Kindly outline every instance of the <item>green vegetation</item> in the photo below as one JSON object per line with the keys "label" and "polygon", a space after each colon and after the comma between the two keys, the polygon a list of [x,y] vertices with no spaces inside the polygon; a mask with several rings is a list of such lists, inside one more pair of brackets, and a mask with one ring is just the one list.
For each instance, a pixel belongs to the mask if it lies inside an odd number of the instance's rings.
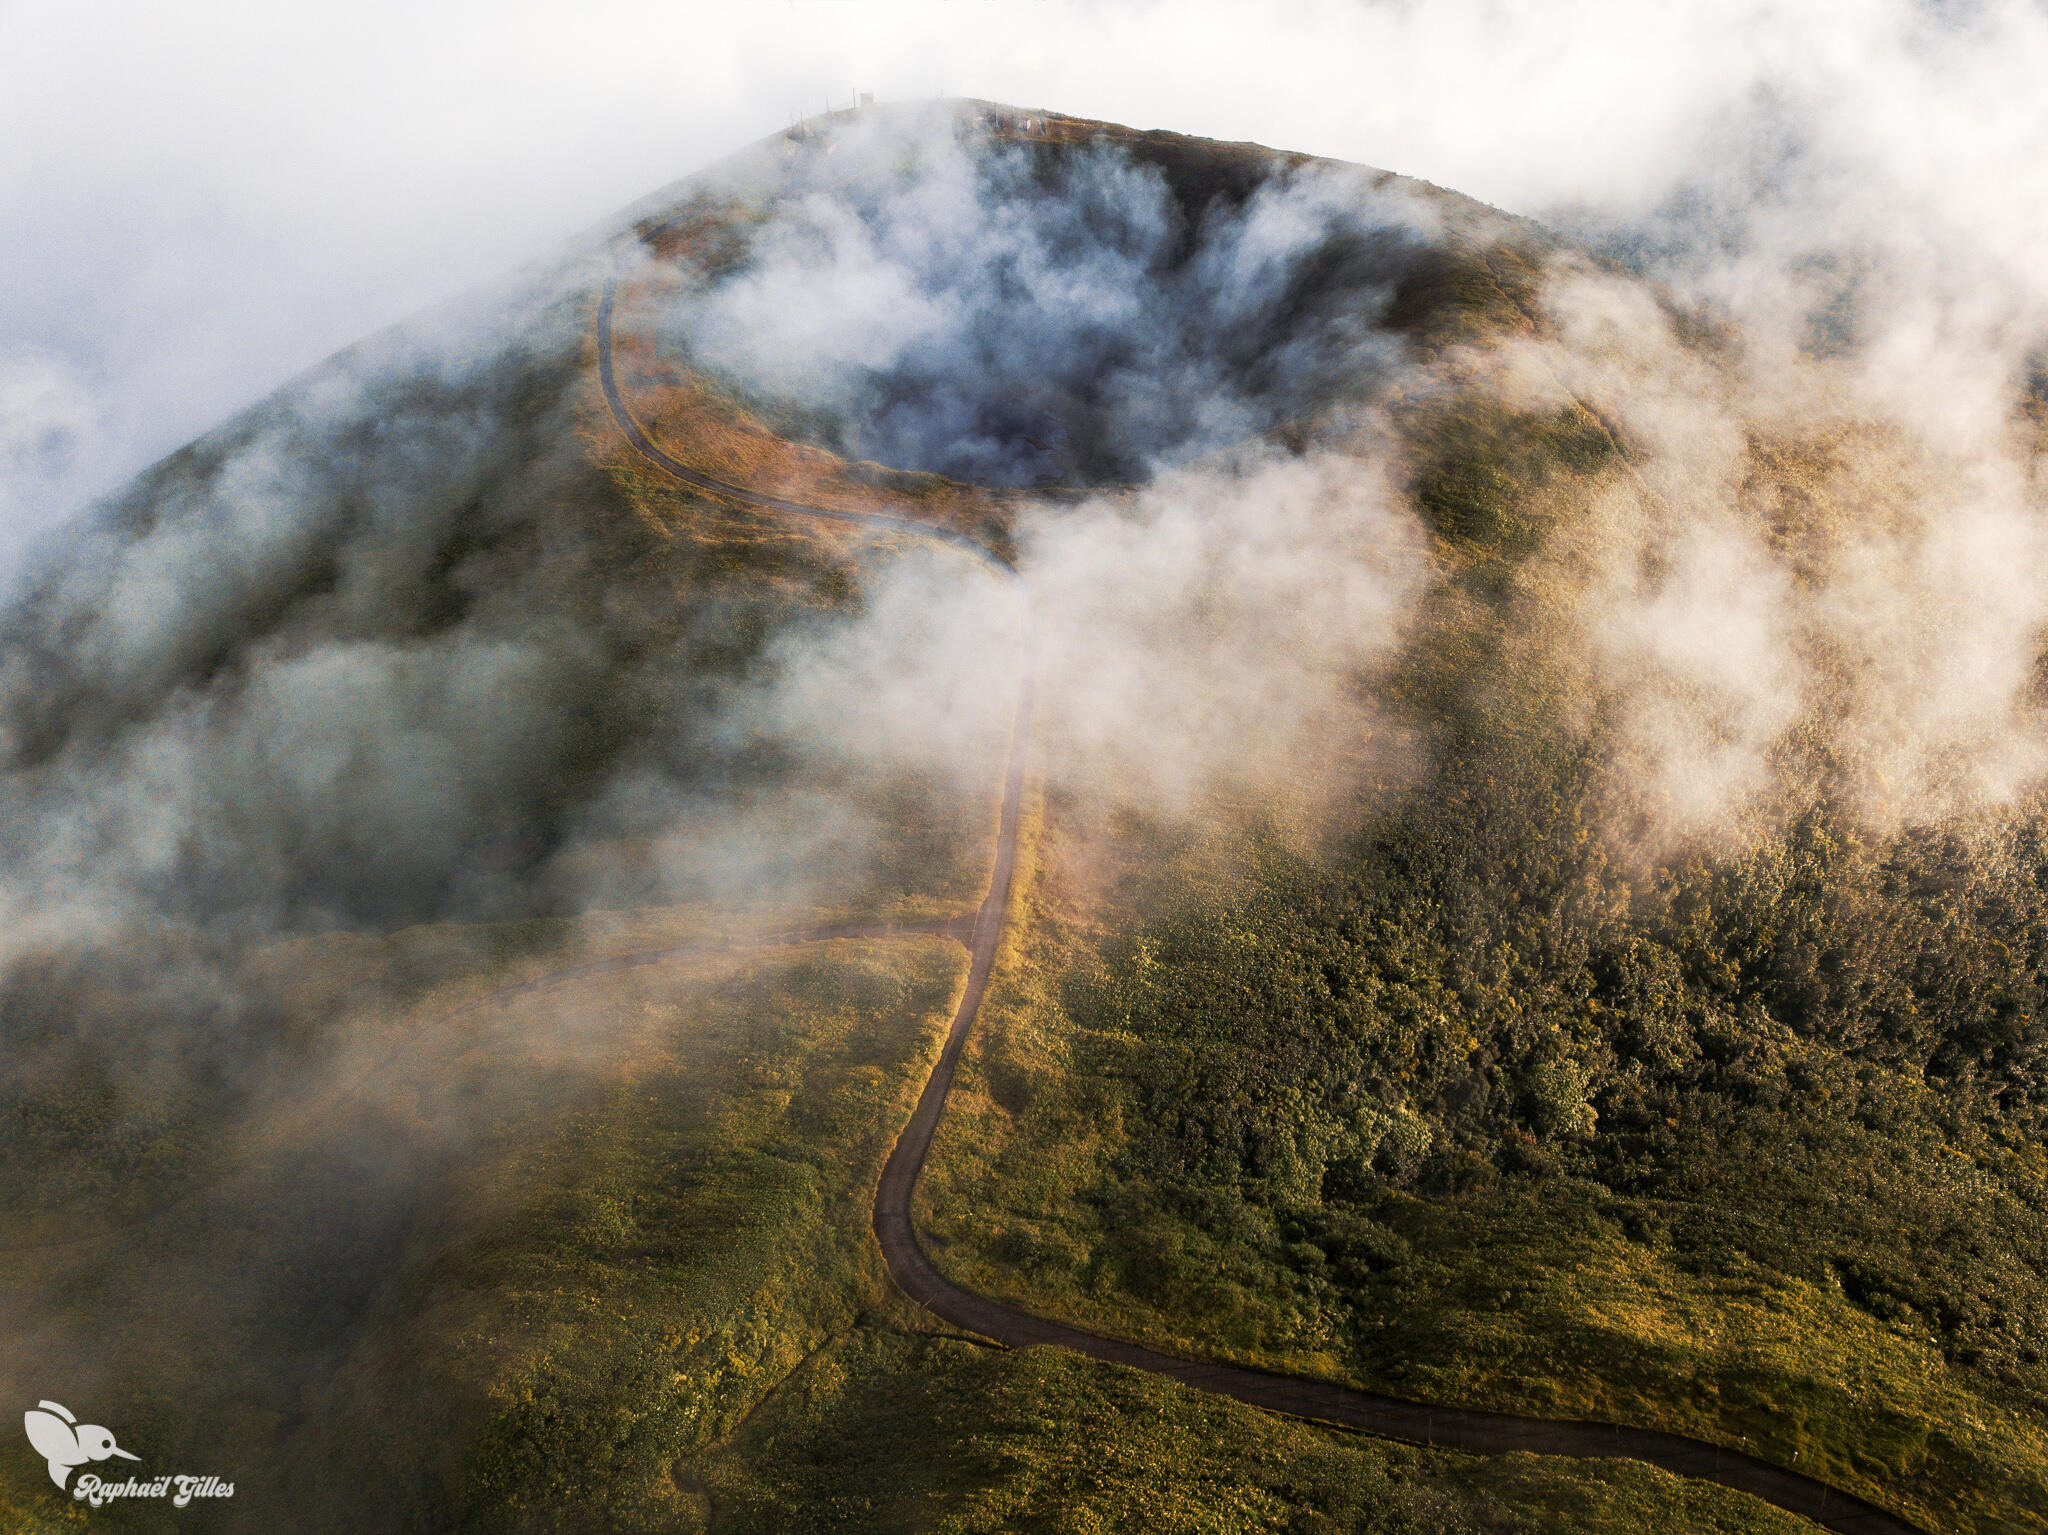
{"label": "green vegetation", "polygon": [[1601,712],[1549,646],[1551,584],[1527,507],[1571,508],[1613,449],[1578,417],[1516,417],[1469,404],[1443,414],[1424,437],[1417,494],[1446,543],[1447,580],[1392,692],[1439,753],[1425,784],[1361,815],[1361,831],[1312,856],[1277,838],[1089,821],[1077,803],[1051,803],[1044,876],[980,1025],[923,1193],[941,1264],[961,1282],[1126,1335],[1439,1400],[1650,1424],[1753,1449],[1951,1530],[2048,1530],[2048,1160],[2048,816],[2041,808],[1878,836],[1824,791],[1741,853],[1698,853],[1662,866],[1616,857]]}
{"label": "green vegetation", "polygon": [[[432,1525],[467,1529],[672,1528],[683,1507],[669,1468],[722,1435],[806,1354],[885,1300],[886,1286],[867,1226],[880,1163],[925,1074],[965,966],[958,947],[933,940],[824,945],[693,984],[605,981],[578,998],[579,1013],[626,1007],[645,1042],[578,1110],[494,1148],[452,1195],[457,1207],[484,1210],[451,1241],[432,1240],[396,1282],[377,1320],[376,1340],[345,1367],[345,1411],[319,1433],[318,1449],[375,1474],[403,1478],[402,1506]],[[454,1411],[461,1428],[420,1454],[420,1429]]]}
{"label": "green vegetation", "polygon": [[1415,500],[1429,528],[1445,541],[1479,556],[1517,562],[1537,552],[1556,509],[1559,488],[1582,485],[1605,466],[1616,450],[1604,427],[1583,408],[1573,407],[1548,415],[1512,412],[1482,396],[1467,396],[1418,423],[1412,435],[1421,446],[1414,481]]}
{"label": "green vegetation", "polygon": [[864,1329],[814,1355],[694,1477],[719,1530],[739,1535],[875,1531],[994,1532],[1077,1531],[1246,1532],[1559,1535],[1662,1529],[1783,1535],[1809,1527],[1739,1495],[1623,1462],[1580,1464],[1523,1456],[1477,1459],[1411,1450],[1323,1430],[1050,1350],[1005,1353],[958,1340]]}
{"label": "green vegetation", "polygon": [[1504,240],[1499,229],[1488,229],[1469,240],[1448,241],[1428,252],[1394,290],[1384,322],[1426,353],[1462,343],[1482,342],[1504,335],[1532,331],[1539,308],[1537,300],[1547,239],[1527,228]]}
{"label": "green vegetation", "polygon": [[[505,1008],[440,1059],[476,1061],[457,1098],[482,1091],[488,1107],[401,1223],[378,1236],[341,1205],[319,1213],[377,1251],[334,1250],[341,1267],[276,1272],[266,1213],[290,1208],[288,1183],[242,1182],[173,1223],[120,1237],[121,1271],[107,1275],[92,1250],[37,1257],[49,1296],[115,1318],[101,1339],[123,1367],[96,1387],[93,1407],[158,1466],[203,1467],[236,1480],[235,1502],[209,1511],[213,1528],[428,1528],[473,1531],[1110,1529],[1621,1533],[1665,1527],[1775,1535],[1799,1526],[1748,1499],[1635,1466],[1430,1455],[1327,1432],[1053,1351],[1011,1354],[927,1333],[887,1286],[868,1228],[873,1180],[927,1070],[965,967],[956,945],[909,939],[828,945],[592,978]],[[74,1527],[82,1511],[55,1498],[38,1464],[0,1462],[0,1523],[36,1532]],[[133,1528],[180,1528],[178,1510],[142,1505],[94,1513]]]}
{"label": "green vegetation", "polygon": [[[245,1528],[459,1527],[469,1529],[670,1527],[679,1507],[668,1466],[720,1436],[806,1353],[887,1297],[867,1221],[879,1165],[924,1076],[965,971],[962,951],[940,940],[908,939],[696,961],[580,981],[572,998],[542,994],[507,1007],[434,1066],[441,1095],[423,1098],[416,1076],[385,1084],[357,1118],[303,1147],[311,1164],[366,1155],[361,1136],[380,1117],[434,1112],[457,1142],[405,1168],[404,1193],[378,1182],[374,1213],[345,1198],[324,1206],[316,1172],[287,1158],[164,1223],[121,1234],[118,1272],[94,1249],[60,1251],[6,1263],[16,1293],[58,1308],[89,1303],[119,1369],[95,1391],[95,1410],[158,1465],[216,1469],[239,1487],[226,1521]],[[9,1459],[0,1473],[0,1524],[51,1504],[42,1469]],[[319,1221],[338,1228],[328,1264],[308,1263],[303,1234],[272,1224],[310,1196]]]}

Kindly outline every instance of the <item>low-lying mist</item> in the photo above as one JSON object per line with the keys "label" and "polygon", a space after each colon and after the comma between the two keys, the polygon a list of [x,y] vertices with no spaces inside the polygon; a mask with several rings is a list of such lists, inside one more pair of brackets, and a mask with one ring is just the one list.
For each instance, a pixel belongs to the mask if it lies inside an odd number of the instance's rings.
{"label": "low-lying mist", "polygon": [[[1617,817],[1659,858],[1699,838],[1723,849],[1762,834],[1818,795],[1875,832],[2016,806],[2048,763],[2048,730],[2039,685],[2048,585],[2034,430],[2026,418],[2016,359],[1962,335],[1892,334],[1872,315],[1865,344],[1843,351],[1723,314],[1721,334],[1701,340],[1702,309],[1679,311],[1672,297],[1584,265],[1560,264],[1544,296],[1556,329],[1538,344],[1542,394],[1566,387],[1615,429],[1629,461],[1544,554],[1542,576],[1572,612],[1581,689],[1606,712]],[[1968,425],[1955,423],[1953,388],[1968,388],[1980,401]]]}

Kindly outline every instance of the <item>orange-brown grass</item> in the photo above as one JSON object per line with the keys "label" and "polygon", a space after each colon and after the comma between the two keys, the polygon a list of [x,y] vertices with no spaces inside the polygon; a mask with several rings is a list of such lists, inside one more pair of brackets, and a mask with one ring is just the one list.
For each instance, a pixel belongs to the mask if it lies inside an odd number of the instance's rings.
{"label": "orange-brown grass", "polygon": [[[777,435],[743,406],[674,359],[663,356],[635,320],[660,301],[663,283],[651,281],[622,287],[617,305],[613,343],[615,371],[623,399],[650,438],[664,451],[694,471],[752,492],[825,510],[876,513],[913,519],[984,540],[999,550],[1007,549],[1016,496],[932,474],[899,470],[866,461],[858,461]],[[608,418],[599,424],[615,443],[612,453],[632,453]]]}

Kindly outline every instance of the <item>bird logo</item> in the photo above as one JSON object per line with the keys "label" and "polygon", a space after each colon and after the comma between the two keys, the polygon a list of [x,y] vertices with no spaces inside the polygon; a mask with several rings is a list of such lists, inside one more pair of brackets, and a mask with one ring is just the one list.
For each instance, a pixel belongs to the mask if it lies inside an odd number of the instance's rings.
{"label": "bird logo", "polygon": [[47,1461],[50,1477],[60,1489],[66,1488],[71,1471],[87,1461],[102,1461],[114,1455],[139,1462],[140,1457],[117,1447],[114,1435],[103,1426],[78,1424],[74,1415],[60,1404],[45,1400],[38,1403],[38,1409],[24,1413],[24,1425],[31,1444]]}

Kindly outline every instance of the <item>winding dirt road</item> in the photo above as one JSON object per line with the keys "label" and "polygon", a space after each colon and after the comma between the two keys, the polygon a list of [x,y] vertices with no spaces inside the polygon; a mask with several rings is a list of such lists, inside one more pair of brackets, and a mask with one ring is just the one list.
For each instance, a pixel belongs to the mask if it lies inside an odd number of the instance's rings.
{"label": "winding dirt road", "polygon": [[[614,272],[600,299],[597,341],[602,389],[615,424],[639,456],[683,484],[733,503],[792,516],[888,528],[958,547],[1014,583],[1025,608],[1027,632],[1007,762],[993,873],[986,896],[972,916],[920,928],[963,940],[971,954],[969,977],[933,1071],[881,1174],[873,1214],[873,1226],[891,1276],[907,1297],[950,1324],[1013,1347],[1054,1345],[1267,1409],[1418,1445],[1478,1453],[1521,1452],[1589,1458],[1626,1458],[1737,1489],[1845,1535],[1927,1535],[1917,1525],[1822,1482],[1742,1453],[1661,1431],[1413,1403],[1327,1382],[1183,1358],[1091,1333],[996,1302],[954,1285],[932,1266],[912,1227],[912,1196],[954,1079],[959,1057],[987,987],[1010,904],[1033,699],[1029,594],[1012,566],[966,535],[914,519],[809,506],[713,479],[681,462],[650,439],[619,392],[613,360],[613,325],[618,278]],[[529,985],[551,985],[577,974],[663,957],[656,954],[600,963]],[[829,936],[856,936],[852,928]]]}

